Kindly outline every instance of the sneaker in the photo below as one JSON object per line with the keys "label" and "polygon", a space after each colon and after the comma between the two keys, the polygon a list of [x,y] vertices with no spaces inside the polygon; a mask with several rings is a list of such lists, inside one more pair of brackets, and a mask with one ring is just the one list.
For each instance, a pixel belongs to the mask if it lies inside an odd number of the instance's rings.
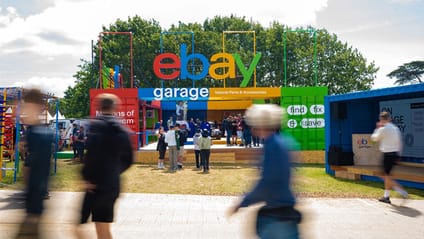
{"label": "sneaker", "polygon": [[390,198],[388,197],[383,197],[377,200],[384,203],[392,204],[391,203]]}

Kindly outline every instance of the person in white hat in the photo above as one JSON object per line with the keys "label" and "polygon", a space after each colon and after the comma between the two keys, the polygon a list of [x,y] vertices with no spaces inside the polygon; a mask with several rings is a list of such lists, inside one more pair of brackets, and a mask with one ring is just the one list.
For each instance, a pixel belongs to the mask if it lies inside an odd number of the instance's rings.
{"label": "person in white hat", "polygon": [[256,226],[256,233],[259,238],[277,238],[281,239],[286,238],[294,239],[299,238],[298,224],[301,219],[301,213],[294,208],[295,204],[295,198],[290,187],[290,180],[291,176],[290,169],[291,162],[290,161],[289,142],[282,137],[279,133],[284,116],[284,110],[279,106],[271,104],[265,104],[261,105],[254,105],[247,109],[246,114],[246,121],[248,125],[252,127],[252,133],[257,136],[264,139],[262,170],[261,176],[258,182],[251,192],[247,193],[239,204],[229,210],[229,215],[233,215],[242,207],[246,207],[255,203],[264,202],[265,204],[258,212]]}

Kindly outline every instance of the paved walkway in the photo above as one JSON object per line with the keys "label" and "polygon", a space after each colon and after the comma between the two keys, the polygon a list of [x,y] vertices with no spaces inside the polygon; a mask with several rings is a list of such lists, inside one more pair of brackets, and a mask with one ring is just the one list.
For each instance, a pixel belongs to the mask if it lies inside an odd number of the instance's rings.
{"label": "paved walkway", "polygon": [[[238,197],[214,196],[143,194],[122,194],[118,204],[116,222],[112,227],[114,239],[136,239],[149,238],[184,239],[215,238],[246,239],[255,238],[251,233],[254,223],[254,208],[244,209],[230,219],[225,217],[226,210],[236,201]],[[402,200],[393,199],[393,205],[387,205],[371,199],[318,199],[308,198],[299,200],[299,208],[303,211],[305,219],[301,225],[302,238],[313,239],[355,239],[359,238],[364,239],[420,239],[424,238],[424,200],[410,200],[403,207],[398,206]],[[51,199],[46,201],[47,209],[43,222],[44,239],[72,239],[81,199],[82,193],[62,192],[53,192]],[[16,199],[16,192],[10,191],[0,191],[0,239],[7,239],[12,238],[23,215],[23,202]],[[90,223],[83,227],[88,234],[95,239],[94,225]]]}

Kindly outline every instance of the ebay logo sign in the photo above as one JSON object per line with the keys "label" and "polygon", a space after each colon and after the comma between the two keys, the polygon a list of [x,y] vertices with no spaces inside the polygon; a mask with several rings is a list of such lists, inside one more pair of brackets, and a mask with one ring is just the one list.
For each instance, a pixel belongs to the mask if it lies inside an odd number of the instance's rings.
{"label": "ebay logo sign", "polygon": [[[240,87],[246,87],[248,84],[261,57],[261,53],[255,54],[247,69],[239,54],[217,53],[213,55],[208,59],[203,54],[197,53],[187,55],[187,46],[184,44],[180,44],[180,54],[179,56],[173,53],[164,53],[155,57],[153,67],[154,72],[157,77],[164,80],[172,80],[179,77],[182,80],[188,79],[195,80],[200,80],[204,78],[208,75],[212,78],[218,80],[222,80],[228,78],[236,78],[236,68],[240,72],[243,77]],[[194,62],[195,60],[201,63],[201,71],[196,73],[192,72],[189,72],[188,68],[189,62]],[[165,73],[163,69],[171,69]]]}

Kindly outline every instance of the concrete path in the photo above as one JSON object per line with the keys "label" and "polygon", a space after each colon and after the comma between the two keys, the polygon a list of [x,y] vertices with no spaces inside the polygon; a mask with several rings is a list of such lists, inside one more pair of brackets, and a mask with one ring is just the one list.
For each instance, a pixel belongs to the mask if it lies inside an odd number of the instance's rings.
{"label": "concrete path", "polygon": [[[225,213],[232,204],[237,201],[238,197],[152,194],[122,194],[117,206],[116,222],[112,227],[114,239],[132,239],[151,238],[182,239],[215,238],[247,239],[256,238],[251,234],[254,223],[255,207],[244,209],[231,218],[226,218]],[[372,239],[420,239],[424,238],[424,201],[418,200],[409,200],[404,206],[400,207],[401,200],[392,199],[393,204],[389,205],[370,199],[322,199],[308,198],[299,200],[299,207],[304,214],[305,219],[301,225],[302,238],[313,239],[347,239],[351,238]],[[51,192],[52,198],[46,201],[47,208],[42,226],[45,239],[73,239],[75,224],[77,220],[82,194],[69,192]],[[0,239],[8,239],[13,237],[23,216],[23,202],[17,199],[17,194],[13,191],[0,191]],[[90,223],[82,228],[91,238],[95,238],[94,224]]]}

